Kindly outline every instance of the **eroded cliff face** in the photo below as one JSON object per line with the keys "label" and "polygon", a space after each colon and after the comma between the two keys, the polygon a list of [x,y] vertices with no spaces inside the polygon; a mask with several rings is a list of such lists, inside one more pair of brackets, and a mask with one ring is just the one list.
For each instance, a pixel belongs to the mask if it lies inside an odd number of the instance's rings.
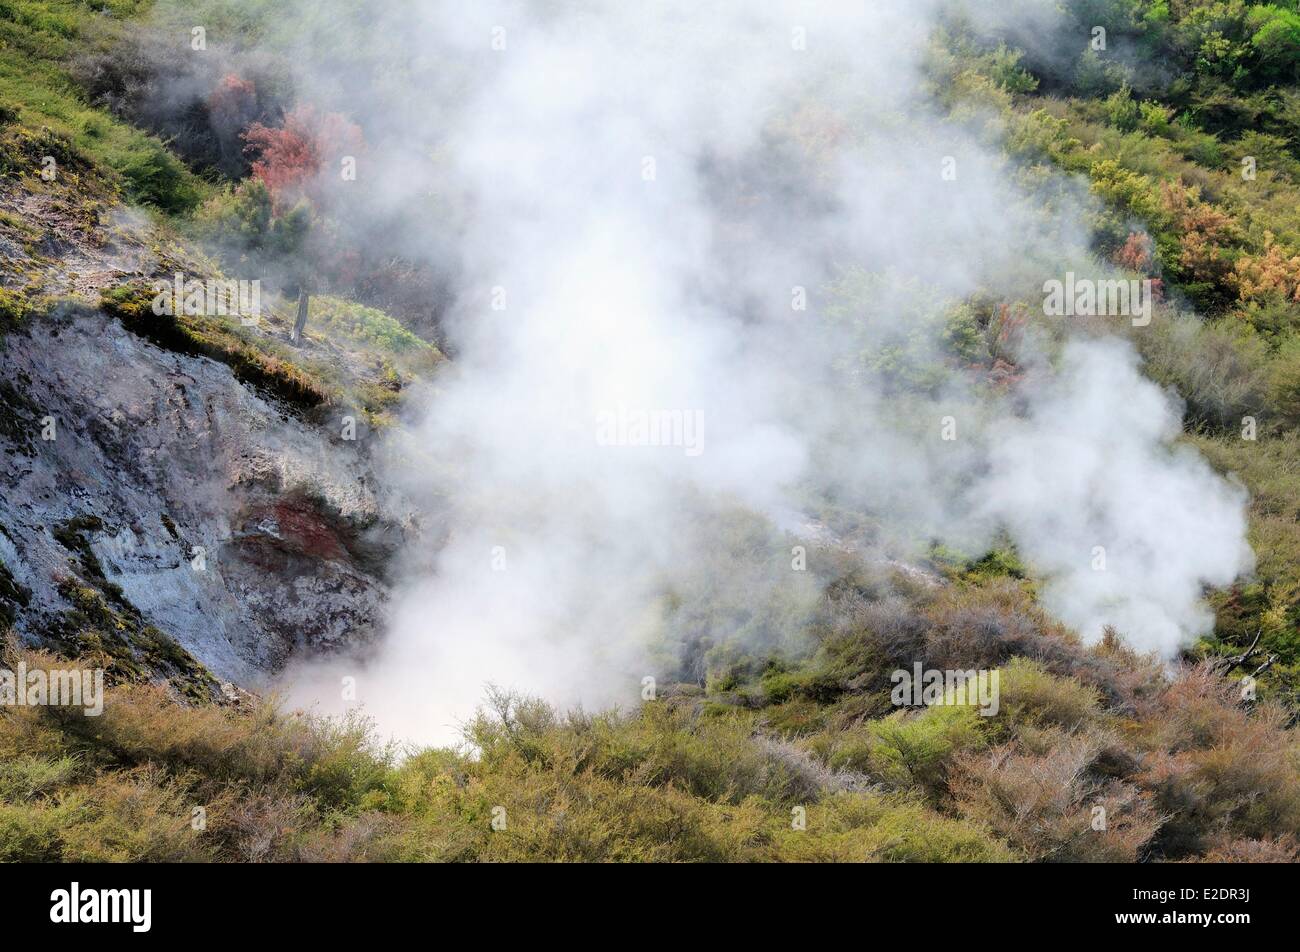
{"label": "eroded cliff face", "polygon": [[242,383],[220,362],[166,351],[129,332],[114,318],[88,307],[63,306],[0,339],[0,605],[19,638],[64,649],[105,649],[137,676],[183,677],[215,686],[204,672],[191,670],[171,639],[219,680],[255,689],[297,652],[332,651],[365,643],[382,629],[389,595],[385,567],[403,539],[401,508],[378,492],[368,453],[375,439],[343,440],[337,427],[305,420]]}

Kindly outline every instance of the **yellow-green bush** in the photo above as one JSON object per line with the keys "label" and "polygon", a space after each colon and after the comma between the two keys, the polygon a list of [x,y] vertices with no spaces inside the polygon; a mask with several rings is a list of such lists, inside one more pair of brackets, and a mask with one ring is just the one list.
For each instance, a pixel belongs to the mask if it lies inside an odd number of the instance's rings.
{"label": "yellow-green bush", "polygon": [[783,830],[768,853],[770,858],[789,861],[852,862],[1008,862],[1017,859],[1016,854],[988,829],[970,822],[942,815],[915,799],[906,796],[844,793],[808,809],[805,830]]}
{"label": "yellow-green bush", "polygon": [[984,727],[977,707],[963,704],[934,705],[920,712],[900,711],[846,734],[844,741],[830,755],[829,763],[834,768],[861,771],[880,781],[901,789],[918,789],[931,793],[941,792],[945,785],[947,770],[955,755],[961,751],[980,747],[985,742]]}
{"label": "yellow-green bush", "polygon": [[1100,699],[1097,690],[1075,679],[1053,676],[1039,664],[1024,658],[1016,658],[999,671],[999,711],[988,720],[999,728],[1005,723],[1017,727],[1028,724],[1033,726],[1054,725],[1071,731],[1087,725],[1099,715]]}

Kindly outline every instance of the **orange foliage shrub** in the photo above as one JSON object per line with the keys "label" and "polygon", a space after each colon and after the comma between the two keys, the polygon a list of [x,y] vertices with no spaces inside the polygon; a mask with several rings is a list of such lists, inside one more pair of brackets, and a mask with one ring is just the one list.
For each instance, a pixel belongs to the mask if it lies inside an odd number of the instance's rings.
{"label": "orange foliage shrub", "polygon": [[1238,238],[1236,224],[1230,215],[1199,199],[1199,188],[1188,188],[1174,182],[1164,182],[1161,187],[1162,203],[1182,238],[1178,264],[1196,281],[1218,282],[1224,280],[1231,269],[1231,250],[1227,247]]}
{"label": "orange foliage shrub", "polygon": [[306,196],[319,204],[324,196],[321,172],[345,155],[356,155],[364,148],[364,139],[359,128],[338,113],[320,113],[311,105],[300,105],[287,115],[282,126],[276,129],[256,122],[244,134],[246,149],[258,157],[252,163],[253,174],[267,186],[278,210]]}
{"label": "orange foliage shrub", "polygon": [[1145,272],[1153,261],[1151,238],[1144,233],[1131,232],[1124,245],[1114,253],[1113,258],[1115,264],[1130,271]]}
{"label": "orange foliage shrub", "polygon": [[1271,296],[1279,296],[1292,301],[1300,302],[1300,254],[1288,257],[1286,251],[1274,241],[1274,235],[1266,232],[1264,253],[1260,255],[1243,255],[1236,261],[1232,277],[1241,300],[1263,300]]}

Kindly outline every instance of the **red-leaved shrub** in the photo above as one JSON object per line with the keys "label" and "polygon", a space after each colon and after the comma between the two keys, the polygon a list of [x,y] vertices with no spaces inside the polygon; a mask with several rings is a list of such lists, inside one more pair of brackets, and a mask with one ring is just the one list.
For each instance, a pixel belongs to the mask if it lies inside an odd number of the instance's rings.
{"label": "red-leaved shrub", "polygon": [[360,128],[339,114],[318,112],[312,105],[300,105],[287,115],[282,126],[277,128],[255,123],[243,134],[247,150],[256,157],[252,164],[253,174],[267,186],[278,210],[306,196],[319,205],[326,195],[321,186],[323,170],[332,166],[344,156],[358,154],[365,145]]}

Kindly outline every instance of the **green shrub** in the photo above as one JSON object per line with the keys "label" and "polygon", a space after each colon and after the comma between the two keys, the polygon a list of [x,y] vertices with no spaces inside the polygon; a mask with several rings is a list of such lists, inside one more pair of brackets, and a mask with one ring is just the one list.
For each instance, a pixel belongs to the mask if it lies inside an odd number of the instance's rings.
{"label": "green shrub", "polygon": [[1173,110],[1156,102],[1144,101],[1139,104],[1139,114],[1138,125],[1141,130],[1149,135],[1167,137],[1171,130],[1171,123],[1174,115]]}
{"label": "green shrub", "polygon": [[1023,55],[1021,51],[1008,48],[1005,44],[999,44],[998,48],[987,56],[986,72],[998,85],[1009,92],[1016,94],[1025,94],[1033,92],[1038,86],[1038,80],[1019,64]]}
{"label": "green shrub", "polygon": [[64,786],[78,775],[78,762],[70,756],[47,757],[21,756],[0,762],[0,802],[20,802],[44,796]]}
{"label": "green shrub", "polygon": [[148,768],[99,778],[91,785],[66,796],[60,804],[61,824],[57,838],[60,860],[67,862],[186,862],[205,858],[200,834],[191,824],[191,803],[180,788]]}
{"label": "green shrub", "polygon": [[249,178],[210,197],[197,212],[194,222],[194,230],[197,236],[220,247],[235,261],[255,251],[263,264],[282,262],[300,253],[312,223],[312,210],[305,201],[276,215],[269,188],[259,178]]}
{"label": "green shrub", "polygon": [[339,331],[354,340],[391,354],[417,353],[434,350],[432,346],[405,328],[399,321],[380,310],[335,297],[319,295],[312,298],[311,321],[318,329]]}
{"label": "green shrub", "polygon": [[1105,100],[1105,109],[1108,122],[1121,131],[1130,132],[1137,128],[1142,112],[1140,106],[1132,97],[1129,87],[1125,84]]}
{"label": "green shrub", "polygon": [[1232,320],[1208,323],[1192,318],[1176,317],[1170,320],[1156,322],[1136,339],[1143,356],[1147,374],[1158,383],[1174,387],[1187,403],[1189,422],[1194,426],[1238,431],[1244,416],[1261,417],[1267,404],[1270,372],[1268,346],[1249,326]]}
{"label": "green shrub", "polygon": [[392,749],[377,745],[371,721],[354,713],[338,719],[321,720],[310,726],[311,745],[303,752],[303,767],[295,788],[310,795],[325,809],[358,810],[377,800],[371,795],[381,793],[391,778]]}
{"label": "green shrub", "polygon": [[1077,60],[1073,79],[1075,88],[1083,95],[1092,96],[1103,96],[1108,95],[1124,86],[1128,80],[1128,71],[1115,60],[1104,57],[1090,47]]}
{"label": "green shrub", "polygon": [[169,152],[160,143],[151,148],[142,148],[108,156],[108,164],[125,179],[127,197],[138,204],[153,206],[168,214],[181,214],[196,208],[207,191],[181,161]]}
{"label": "green shrub", "polygon": [[1252,6],[1247,19],[1248,26],[1253,32],[1250,41],[1258,60],[1258,68],[1264,77],[1293,82],[1300,80],[1300,12],[1275,4]]}
{"label": "green shrub", "polygon": [[60,837],[68,822],[67,811],[43,802],[25,803],[0,802],[0,862],[59,862],[62,858]]}
{"label": "green shrub", "polygon": [[915,788],[937,795],[944,791],[948,769],[956,754],[964,750],[979,748],[984,742],[984,728],[977,708],[970,705],[952,704],[932,706],[920,712],[900,711],[882,719],[869,722],[862,729],[848,733],[844,741],[829,759],[831,768],[861,771],[896,788]]}
{"label": "green shrub", "polygon": [[0,336],[9,331],[14,330],[21,326],[30,312],[30,306],[26,298],[21,294],[0,287]]}
{"label": "green shrub", "polygon": [[1300,334],[1295,334],[1283,343],[1269,369],[1268,393],[1269,402],[1274,409],[1280,422],[1286,427],[1300,427]]}
{"label": "green shrub", "polygon": [[1015,658],[999,672],[999,713],[989,720],[1014,725],[1054,725],[1071,731],[1086,726],[1098,716],[1101,698],[1095,689],[1072,678],[1062,678],[1051,675],[1038,663],[1022,658]]}
{"label": "green shrub", "polygon": [[909,862],[932,863],[969,862],[1008,862],[1017,858],[1004,842],[979,825],[941,815],[916,799],[905,796],[843,793],[807,810],[805,831],[784,831],[769,853],[770,858],[806,862]]}

